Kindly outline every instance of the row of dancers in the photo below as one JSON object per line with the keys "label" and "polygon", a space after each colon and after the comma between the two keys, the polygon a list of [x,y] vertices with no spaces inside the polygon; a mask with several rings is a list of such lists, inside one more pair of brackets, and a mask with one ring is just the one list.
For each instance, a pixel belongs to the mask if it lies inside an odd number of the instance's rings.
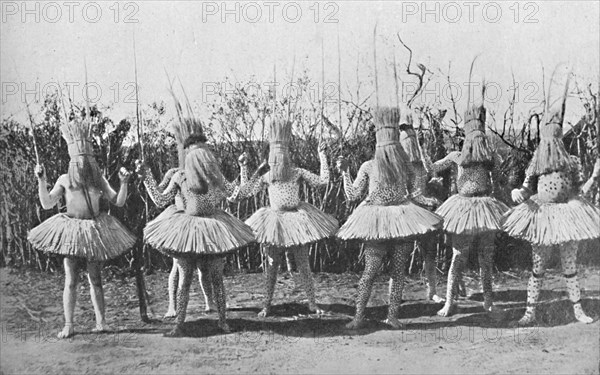
{"label": "row of dancers", "polygon": [[[427,298],[444,305],[437,315],[448,316],[454,312],[460,272],[472,246],[478,251],[485,310],[493,313],[492,270],[496,235],[502,231],[529,242],[533,249],[533,271],[528,283],[526,312],[518,324],[533,324],[547,259],[553,247],[559,246],[569,296],[577,320],[588,323],[593,320],[582,311],[580,289],[577,279],[576,256],[579,242],[599,238],[600,210],[580,195],[592,190],[600,175],[600,162],[595,165],[591,178],[584,184],[579,160],[568,154],[562,141],[565,98],[558,105],[547,109],[540,133],[540,143],[527,170],[523,186],[512,191],[512,198],[518,205],[512,209],[492,196],[498,164],[485,132],[486,112],[484,105],[469,104],[464,116],[465,140],[461,151],[453,152],[433,163],[420,147],[413,126],[412,110],[393,107],[378,107],[373,110],[376,144],[373,158],[363,163],[353,180],[347,159],[339,158],[335,164],[342,177],[347,201],[357,201],[367,192],[366,197],[340,228],[337,219],[300,199],[300,185],[304,183],[318,189],[329,184],[329,168],[325,144],[319,144],[320,171],[319,175],[293,165],[290,154],[292,123],[281,115],[270,120],[268,163],[261,164],[252,176],[248,176],[248,156],[244,154],[239,157],[240,182],[229,182],[223,175],[218,161],[208,147],[201,122],[190,113],[183,114],[179,105],[173,132],[178,144],[179,166],[168,171],[158,184],[147,166],[138,161],[136,169],[154,203],[165,210],[144,228],[144,242],[172,257],[175,266],[169,278],[170,307],[166,315],[175,316],[176,325],[168,336],[183,336],[190,287],[195,269],[199,271],[207,309],[217,309],[220,329],[228,333],[223,272],[226,255],[257,241],[267,256],[266,294],[259,316],[269,316],[279,266],[285,251],[293,254],[307,296],[310,312],[323,313],[317,304],[308,257],[310,244],[334,236],[344,241],[364,242],[365,268],[359,283],[355,314],[347,329],[359,329],[366,321],[365,312],[375,278],[386,256],[390,256],[392,265],[388,314],[385,322],[395,329],[403,327],[399,318],[404,282],[405,263],[416,239],[425,251],[425,268],[428,285]],[[63,297],[65,325],[58,337],[73,336],[76,293],[76,258],[86,258],[91,296],[96,316],[96,331],[107,331],[101,275],[102,262],[123,254],[134,246],[135,236],[115,218],[99,210],[99,200],[104,197],[117,206],[124,206],[130,173],[123,169],[119,172],[120,188],[115,192],[101,173],[92,153],[90,117],[77,117],[60,127],[71,158],[67,174],[60,176],[49,193],[44,167],[36,166],[41,204],[45,210],[54,207],[63,196],[66,200],[66,212],[55,215],[31,230],[27,238],[36,249],[64,256],[65,284]],[[436,237],[441,230],[450,235],[453,248],[445,299],[437,295],[435,275]],[[426,185],[430,176],[449,168],[457,168],[457,193],[443,203],[428,195]],[[221,209],[223,201],[235,202],[259,193],[268,190],[269,206],[259,208],[245,223]]]}

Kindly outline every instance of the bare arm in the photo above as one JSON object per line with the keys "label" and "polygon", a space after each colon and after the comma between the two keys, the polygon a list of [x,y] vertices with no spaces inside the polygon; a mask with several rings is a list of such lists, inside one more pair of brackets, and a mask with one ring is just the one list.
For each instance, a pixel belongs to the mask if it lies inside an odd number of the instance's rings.
{"label": "bare arm", "polygon": [[117,206],[120,207],[124,206],[127,197],[128,185],[130,174],[128,171],[123,168],[119,172],[120,187],[118,192],[114,191],[105,177],[102,177],[102,188],[104,196],[112,203]]}
{"label": "bare arm", "polygon": [[38,177],[38,191],[41,204],[42,208],[46,210],[53,208],[58,202],[60,198],[64,195],[65,191],[63,185],[66,175],[60,176],[52,190],[48,193],[45,171],[44,171],[42,176]]}

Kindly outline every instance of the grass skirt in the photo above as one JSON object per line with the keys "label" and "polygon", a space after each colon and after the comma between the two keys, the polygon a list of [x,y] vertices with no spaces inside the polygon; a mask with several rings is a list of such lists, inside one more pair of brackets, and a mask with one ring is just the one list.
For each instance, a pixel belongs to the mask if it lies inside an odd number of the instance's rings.
{"label": "grass skirt", "polygon": [[246,222],[253,230],[258,242],[272,246],[281,247],[287,247],[303,245],[315,242],[333,235],[338,228],[338,223],[336,219],[330,215],[326,214],[310,204],[305,202],[301,202],[294,210],[276,210],[269,207],[264,207],[255,212]]}
{"label": "grass skirt", "polygon": [[540,202],[535,194],[528,200],[515,207],[505,215],[505,219],[503,229],[511,236],[525,240],[533,244],[545,246],[555,245],[573,241],[579,241],[593,239],[600,237],[600,209],[581,197],[574,197],[564,203]]}
{"label": "grass skirt", "polygon": [[95,219],[79,219],[70,217],[66,214],[56,214],[31,230],[28,235],[28,240],[34,248],[50,253],[84,258],[93,261],[105,261],[119,256],[134,246],[136,238],[128,229],[115,218],[103,212]]}
{"label": "grass skirt", "polygon": [[493,197],[466,197],[459,194],[455,194],[444,202],[435,212],[444,218],[444,230],[449,233],[456,234],[474,235],[490,231],[498,231],[502,229],[502,218],[504,213],[509,210],[508,206]]}
{"label": "grass skirt", "polygon": [[144,229],[144,239],[146,243],[169,256],[201,255],[208,254],[223,254],[235,250],[255,241],[251,228],[238,219],[223,211],[217,209],[213,214],[206,216],[191,216],[182,211],[176,211],[168,215],[164,213],[148,223]]}
{"label": "grass skirt", "polygon": [[337,233],[337,237],[344,240],[380,241],[398,239],[404,239],[428,233],[440,229],[442,222],[442,218],[436,214],[409,201],[403,203],[398,205],[380,206],[382,205],[371,205],[364,202],[357,207]]}

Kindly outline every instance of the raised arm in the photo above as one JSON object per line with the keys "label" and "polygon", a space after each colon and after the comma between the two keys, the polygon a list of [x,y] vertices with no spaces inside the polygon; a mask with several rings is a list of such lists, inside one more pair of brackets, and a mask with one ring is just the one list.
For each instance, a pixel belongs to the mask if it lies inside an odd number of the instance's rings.
{"label": "raised arm", "polygon": [[320,165],[320,174],[319,176],[307,170],[298,167],[298,172],[303,180],[310,185],[315,188],[325,186],[329,183],[330,174],[329,176],[329,168],[327,158],[325,153],[320,151],[319,153]]}
{"label": "raised arm", "polygon": [[239,189],[239,187],[248,183],[248,179],[247,164],[245,156],[244,158],[245,153],[238,159],[238,163],[240,170],[240,181],[239,185],[236,181],[230,182],[226,181],[225,184],[226,194],[229,196],[235,195]]}
{"label": "raised arm", "polygon": [[122,168],[119,172],[120,187],[118,193],[114,191],[105,177],[102,177],[102,188],[104,196],[112,203],[118,207],[122,207],[125,203],[127,197],[128,183],[130,175],[128,171]]}
{"label": "raised arm", "polygon": [[451,168],[458,162],[458,158],[460,155],[460,151],[453,151],[448,154],[444,158],[437,161],[431,165],[431,169],[436,176],[438,173]]}
{"label": "raised arm", "polygon": [[139,177],[143,179],[147,191],[150,197],[157,207],[165,207],[174,200],[179,184],[178,184],[180,173],[174,173],[167,186],[161,193],[158,186],[149,169],[140,161],[136,161],[136,171]]}
{"label": "raised arm", "polygon": [[233,202],[258,194],[267,184],[263,174],[263,177],[256,174],[246,183],[241,185],[228,199],[229,201]]}
{"label": "raised arm", "polygon": [[35,169],[36,176],[38,177],[38,191],[41,205],[43,209],[47,210],[53,208],[57,203],[65,191],[62,183],[66,177],[66,175],[60,176],[52,190],[48,193],[46,176],[45,169],[41,165],[37,165]]}
{"label": "raised arm", "polygon": [[371,168],[371,161],[368,161],[362,164],[357,174],[356,180],[353,182],[349,172],[348,173],[347,169],[342,171],[342,175],[344,184],[344,189],[346,196],[349,201],[355,201],[359,199],[367,188],[368,184],[369,172]]}
{"label": "raised arm", "polygon": [[170,168],[165,174],[162,181],[158,184],[158,188],[161,192],[162,191],[167,187],[174,174],[180,169],[178,168]]}

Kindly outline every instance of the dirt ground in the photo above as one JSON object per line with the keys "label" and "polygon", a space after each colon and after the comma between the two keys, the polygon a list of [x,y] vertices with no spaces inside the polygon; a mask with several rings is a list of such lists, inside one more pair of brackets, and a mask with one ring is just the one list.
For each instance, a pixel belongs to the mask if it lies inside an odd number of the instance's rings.
{"label": "dirt ground", "polygon": [[[194,281],[186,325],[190,338],[166,338],[162,335],[173,327],[173,321],[161,319],[167,308],[167,273],[160,272],[146,277],[151,303],[153,322],[146,325],[140,321],[134,279],[113,276],[105,270],[105,294],[107,302],[107,318],[114,332],[93,335],[94,316],[84,272],[80,276],[76,335],[68,340],[57,340],[55,335],[62,326],[62,276],[2,268],[0,272],[1,291],[1,374],[85,374],[266,373],[554,373],[599,373],[600,355],[599,347],[600,279],[597,269],[580,269],[584,308],[596,321],[591,325],[576,323],[566,295],[564,283],[558,271],[549,271],[542,296],[544,302],[540,308],[540,325],[532,328],[511,328],[510,322],[522,314],[525,306],[527,273],[508,272],[495,274],[495,299],[505,312],[492,317],[483,312],[478,276],[470,272],[465,278],[470,297],[460,300],[457,314],[449,319],[437,317],[434,313],[442,306],[422,300],[426,289],[419,275],[407,279],[401,316],[406,326],[404,330],[392,330],[380,322],[386,315],[387,285],[385,275],[379,278],[370,302],[368,327],[357,332],[348,332],[343,329],[354,312],[353,302],[360,274],[315,274],[319,303],[330,313],[320,317],[308,315],[303,292],[288,273],[281,273],[276,290],[274,316],[263,320],[257,318],[263,291],[263,274],[239,274],[227,277],[228,317],[233,333],[223,335],[217,329],[215,313],[204,314],[199,284]],[[446,290],[443,281],[438,287],[440,291]]]}

